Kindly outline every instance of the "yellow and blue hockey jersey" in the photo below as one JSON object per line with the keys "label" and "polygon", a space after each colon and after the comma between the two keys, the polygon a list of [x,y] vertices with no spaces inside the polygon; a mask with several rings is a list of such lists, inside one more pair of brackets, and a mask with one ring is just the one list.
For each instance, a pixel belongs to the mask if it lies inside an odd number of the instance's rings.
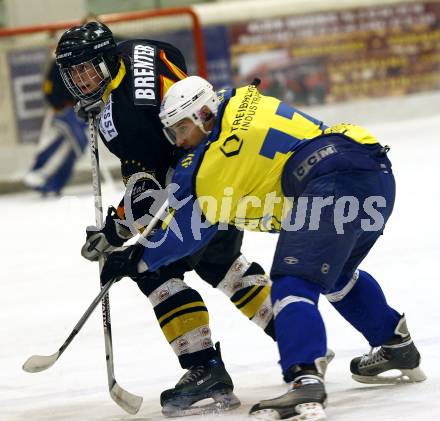
{"label": "yellow and blue hockey jersey", "polygon": [[291,208],[293,202],[284,200],[281,184],[281,176],[286,162],[304,142],[326,133],[342,133],[359,143],[374,144],[378,141],[362,127],[346,124],[328,127],[322,122],[275,98],[262,95],[253,84],[246,87],[219,92],[220,104],[215,126],[209,137],[178,163],[173,181],[180,187],[171,200],[171,207],[175,209],[173,213],[173,225],[159,230],[154,239],[161,246],[145,250],[144,259],[151,270],[193,253],[209,241],[218,229],[227,228],[227,224],[258,231],[279,232],[283,218]]}

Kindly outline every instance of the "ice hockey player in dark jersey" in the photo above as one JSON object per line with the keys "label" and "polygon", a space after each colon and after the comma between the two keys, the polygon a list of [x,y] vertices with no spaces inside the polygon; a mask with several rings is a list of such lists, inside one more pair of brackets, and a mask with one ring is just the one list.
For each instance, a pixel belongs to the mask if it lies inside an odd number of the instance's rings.
{"label": "ice hockey player in dark jersey", "polygon": [[[158,187],[152,176],[161,186],[165,186],[167,173],[177,159],[175,147],[166,140],[158,115],[161,100],[171,85],[186,76],[186,66],[184,58],[178,49],[167,43],[142,39],[129,40],[116,44],[109,28],[97,21],[67,30],[62,36],[57,47],[57,60],[64,82],[76,99],[81,101],[80,111],[85,113],[93,107],[104,106],[98,118],[100,135],[107,148],[120,159],[122,176],[130,191],[131,200],[122,200],[117,209],[110,207],[103,230],[88,226],[87,239],[81,251],[86,260],[97,261],[100,255],[122,245],[133,233],[122,223],[130,218],[137,222],[147,213],[154,198],[154,192]],[[224,293],[243,314],[263,329],[270,337],[274,338],[272,306],[270,300],[270,280],[258,263],[248,261],[240,252],[243,232],[232,228],[219,232],[208,245],[195,255],[167,266],[152,274],[134,278],[142,292],[149,298],[163,333],[176,354],[182,367],[188,370],[174,388],[164,391],[160,397],[164,414],[173,416],[231,409],[240,404],[233,392],[233,384],[221,358],[219,346],[214,347],[211,338],[208,311],[199,293],[184,282],[184,273],[194,269],[201,278]],[[214,402],[197,410],[197,402],[206,398],[212,398]],[[133,201],[149,192],[153,192],[149,200]],[[135,173],[138,179],[135,183],[128,181]],[[131,210],[126,209],[128,202]]]}

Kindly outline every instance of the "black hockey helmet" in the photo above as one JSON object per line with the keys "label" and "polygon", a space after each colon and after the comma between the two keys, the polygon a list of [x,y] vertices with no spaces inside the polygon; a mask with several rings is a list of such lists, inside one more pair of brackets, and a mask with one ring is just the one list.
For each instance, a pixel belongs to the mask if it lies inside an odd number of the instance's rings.
{"label": "black hockey helmet", "polygon": [[117,73],[119,66],[119,59],[117,53],[116,44],[111,31],[105,24],[98,22],[89,22],[84,25],[73,27],[66,31],[61,37],[58,43],[56,51],[56,61],[58,65],[65,84],[74,97],[78,99],[94,100],[100,98],[108,84]]}

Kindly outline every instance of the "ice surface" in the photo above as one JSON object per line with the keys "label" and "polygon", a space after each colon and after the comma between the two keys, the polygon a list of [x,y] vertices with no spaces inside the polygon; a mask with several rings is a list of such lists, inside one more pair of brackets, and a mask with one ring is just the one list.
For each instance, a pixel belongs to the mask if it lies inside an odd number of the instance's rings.
{"label": "ice surface", "polygon": [[[174,385],[183,373],[157,324],[151,306],[132,281],[125,279],[114,286],[110,293],[116,377],[122,387],[145,398],[138,415],[131,416],[123,412],[108,395],[101,316],[99,308],[54,366],[42,373],[30,374],[22,371],[21,366],[32,354],[50,355],[59,348],[99,290],[97,265],[83,260],[79,252],[84,236],[85,226],[94,222],[93,199],[89,188],[72,188],[64,198],[42,200],[35,193],[0,197],[1,223],[0,330],[0,421],[111,421],[134,420],[154,421],[161,419],[159,397],[161,391]],[[429,379],[421,384],[394,386],[370,386],[354,383],[349,374],[349,362],[352,357],[368,351],[368,344],[323,299],[319,304],[327,325],[329,345],[336,351],[336,357],[328,370],[327,385],[329,396],[328,419],[334,421],[423,421],[440,419],[440,377],[439,268],[440,251],[439,232],[440,198],[439,193],[440,117],[422,112],[417,105],[418,118],[368,124],[368,128],[392,148],[390,153],[397,181],[397,203],[385,234],[363,264],[381,283],[392,306],[406,313],[409,327],[423,357],[422,365]],[[202,294],[209,308],[214,339],[221,340],[224,359],[236,386],[236,393],[242,402],[241,408],[221,417],[227,421],[243,420],[252,404],[263,398],[270,398],[284,392],[275,344],[235,309],[225,296],[205,284],[192,273],[186,279]],[[246,233],[243,250],[248,259],[257,260],[269,271],[276,239],[275,235]],[[118,194],[103,188],[105,204],[116,203]],[[206,416],[186,418],[190,420],[217,418]]]}

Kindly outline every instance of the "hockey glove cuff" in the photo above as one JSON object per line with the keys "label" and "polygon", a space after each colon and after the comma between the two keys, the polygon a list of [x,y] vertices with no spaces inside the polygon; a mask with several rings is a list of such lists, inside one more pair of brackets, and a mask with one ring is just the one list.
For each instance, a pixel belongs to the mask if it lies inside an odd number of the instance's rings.
{"label": "hockey glove cuff", "polygon": [[139,273],[139,263],[143,262],[142,258],[144,251],[144,247],[139,243],[136,244],[128,246],[112,252],[108,254],[104,265],[101,272],[101,282],[103,285],[115,278],[119,280],[124,277],[127,276],[136,281],[140,280],[143,276],[150,276],[149,272]]}
{"label": "hockey glove cuff", "polygon": [[89,101],[81,100],[76,103],[74,107],[74,111],[79,118],[85,121],[87,120],[90,113],[91,113],[95,116],[99,115],[102,111],[104,107],[104,102],[100,99],[92,102]]}

